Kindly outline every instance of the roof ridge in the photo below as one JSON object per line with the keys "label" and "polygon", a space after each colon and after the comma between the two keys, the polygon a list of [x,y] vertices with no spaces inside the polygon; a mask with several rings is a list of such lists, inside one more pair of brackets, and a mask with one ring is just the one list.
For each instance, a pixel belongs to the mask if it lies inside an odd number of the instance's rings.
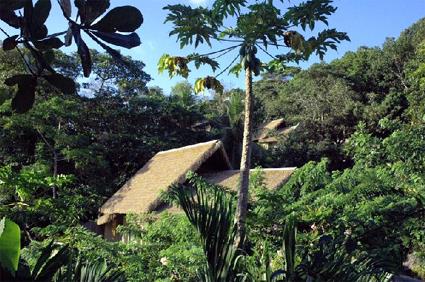
{"label": "roof ridge", "polygon": [[270,120],[262,123],[261,125],[267,125],[271,123],[275,123],[285,121],[285,120],[282,116],[281,118]]}
{"label": "roof ridge", "polygon": [[[270,171],[278,171],[283,170],[281,171],[288,170],[293,170],[297,168],[298,167],[284,167],[282,168],[259,168],[259,170]],[[257,170],[255,167],[254,169],[250,169],[251,171],[253,170]]]}
{"label": "roof ridge", "polygon": [[196,147],[203,146],[209,144],[213,144],[221,141],[217,140],[212,140],[210,141],[199,143],[194,144],[182,147],[170,149],[171,150],[161,151],[156,154],[156,155],[168,153],[185,150],[187,149],[191,149]]}
{"label": "roof ridge", "polygon": [[[279,171],[294,170],[298,168],[296,167],[286,167],[282,168],[259,168],[259,170],[266,171]],[[240,169],[234,169],[230,170],[226,170],[214,172],[212,173],[221,173],[227,171],[240,171]],[[258,169],[256,168],[252,168],[254,169],[250,169],[250,171],[254,171]]]}
{"label": "roof ridge", "polygon": [[[261,168],[258,170],[263,171],[292,171],[298,168],[296,167],[286,167],[282,168]],[[213,172],[202,173],[201,175],[209,175],[222,173],[229,172],[239,172],[242,170],[234,169],[230,169],[228,170],[224,170]],[[250,172],[256,171],[258,169],[256,168],[252,169],[250,169]]]}

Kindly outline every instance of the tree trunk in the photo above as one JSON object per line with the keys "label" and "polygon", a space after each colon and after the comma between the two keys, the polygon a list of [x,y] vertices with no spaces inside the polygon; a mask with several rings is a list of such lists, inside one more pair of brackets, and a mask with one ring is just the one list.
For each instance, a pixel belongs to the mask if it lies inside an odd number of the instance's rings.
{"label": "tree trunk", "polygon": [[240,169],[241,172],[240,177],[240,186],[238,192],[238,199],[236,215],[237,235],[235,246],[242,247],[246,231],[246,222],[249,193],[249,176],[251,161],[251,151],[252,129],[252,71],[249,67],[245,70],[246,74],[245,87],[246,85],[245,100],[245,114],[241,160]]}
{"label": "tree trunk", "polygon": [[[58,155],[55,149],[53,149],[53,178],[56,180],[58,172]],[[57,197],[57,190],[55,185],[53,185],[52,190],[52,195],[53,199],[56,199]]]}

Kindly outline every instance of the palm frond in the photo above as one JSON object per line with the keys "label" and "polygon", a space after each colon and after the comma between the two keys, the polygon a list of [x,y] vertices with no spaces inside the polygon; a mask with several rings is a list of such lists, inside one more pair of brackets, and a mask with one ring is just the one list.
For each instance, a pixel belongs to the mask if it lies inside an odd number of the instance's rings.
{"label": "palm frond", "polygon": [[205,281],[232,281],[236,276],[235,266],[239,252],[234,245],[236,234],[236,229],[233,221],[235,212],[235,206],[231,195],[226,194],[223,190],[207,183],[193,173],[188,176],[188,185],[183,185],[173,186],[170,191],[172,197],[177,200],[192,224],[199,232],[207,262],[207,267],[205,268],[202,276]]}
{"label": "palm frond", "polygon": [[57,274],[54,281],[65,281],[88,282],[116,282],[125,281],[124,273],[118,270],[109,268],[107,263],[105,260],[91,261],[83,261],[80,256],[75,263],[70,263],[65,267],[64,267]]}

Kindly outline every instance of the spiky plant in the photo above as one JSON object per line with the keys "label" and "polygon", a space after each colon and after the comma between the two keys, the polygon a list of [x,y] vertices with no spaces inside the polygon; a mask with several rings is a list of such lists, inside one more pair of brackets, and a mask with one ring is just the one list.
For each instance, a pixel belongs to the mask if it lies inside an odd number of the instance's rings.
{"label": "spiky plant", "polygon": [[302,255],[302,259],[300,263],[296,263],[296,225],[295,216],[292,215],[288,217],[285,225],[283,237],[283,251],[285,258],[285,265],[283,269],[275,271],[272,275],[271,281],[283,281],[287,282],[306,281],[316,281],[320,282],[331,281],[338,281],[379,282],[390,281],[392,275],[384,270],[388,268],[384,261],[374,260],[363,255],[360,255],[356,257],[348,253],[343,245],[338,244],[338,242],[331,237],[326,235],[321,236],[316,246],[318,250],[312,251],[308,250]]}
{"label": "spiky plant", "polygon": [[76,264],[72,263],[65,267],[56,275],[55,280],[56,282],[63,281],[90,282],[116,282],[125,281],[124,273],[118,270],[109,268],[107,263],[105,260],[91,261],[84,261],[80,258],[78,258]]}
{"label": "spiky plant", "polygon": [[177,201],[186,214],[189,220],[199,233],[207,263],[206,267],[200,272],[201,279],[208,282],[229,281],[235,281],[237,272],[236,266],[238,257],[242,252],[234,247],[234,243],[236,232],[235,224],[233,220],[235,211],[234,199],[223,190],[207,183],[191,172],[188,176],[188,184],[173,186],[170,191],[171,197]]}
{"label": "spiky plant", "polygon": [[40,254],[31,265],[24,258],[20,257],[19,260],[19,264],[16,273],[3,273],[0,277],[0,281],[53,281],[55,276],[60,270],[64,266],[69,262],[70,256],[70,251],[68,246],[58,244],[53,241],[51,241],[48,245],[42,248]]}

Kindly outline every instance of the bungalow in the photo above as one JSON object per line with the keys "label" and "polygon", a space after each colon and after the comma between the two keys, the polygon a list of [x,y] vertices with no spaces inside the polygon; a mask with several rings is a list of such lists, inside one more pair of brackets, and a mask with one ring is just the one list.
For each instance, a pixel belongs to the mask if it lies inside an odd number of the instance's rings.
{"label": "bungalow", "polygon": [[261,124],[254,135],[253,141],[263,147],[267,149],[277,144],[279,136],[286,136],[298,127],[298,124],[291,127],[287,127],[285,122],[283,118],[278,119],[268,122]]}
{"label": "bungalow", "polygon": [[[117,239],[116,232],[116,227],[121,224],[125,224],[125,218],[127,214],[169,211],[177,211],[177,208],[168,205],[160,200],[160,194],[173,184],[182,183],[186,182],[186,175],[189,171],[193,171],[204,177],[208,182],[226,187],[230,189],[236,190],[240,173],[238,170],[233,170],[230,163],[221,141],[216,140],[161,152],[158,153],[150,160],[109,199],[104,204],[100,209],[100,216],[96,222],[101,228],[104,237],[109,240],[113,240]],[[282,168],[280,169],[264,169],[265,182],[270,189],[276,189],[288,180],[295,168]]]}

